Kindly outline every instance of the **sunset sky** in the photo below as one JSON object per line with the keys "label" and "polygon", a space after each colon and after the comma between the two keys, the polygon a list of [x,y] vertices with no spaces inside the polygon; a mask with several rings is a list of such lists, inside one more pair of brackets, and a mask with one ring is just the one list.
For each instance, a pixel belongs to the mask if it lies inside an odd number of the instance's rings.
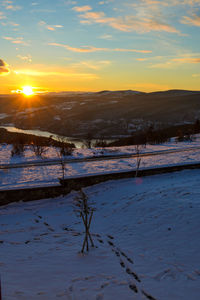
{"label": "sunset sky", "polygon": [[200,0],[169,0],[165,1],[157,0],[102,0],[98,1],[86,0],[73,1],[63,0],[38,0],[33,1],[25,0],[0,0],[0,93],[9,93],[14,90],[20,89],[25,85],[33,86],[35,91],[43,92],[52,91],[90,91],[128,89],[143,91],[151,91],[173,89],[183,89],[200,90]]}

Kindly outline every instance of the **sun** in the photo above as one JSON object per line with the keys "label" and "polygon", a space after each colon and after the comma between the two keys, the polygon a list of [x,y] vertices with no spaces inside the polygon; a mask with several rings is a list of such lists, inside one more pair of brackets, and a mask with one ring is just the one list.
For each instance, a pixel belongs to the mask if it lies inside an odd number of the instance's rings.
{"label": "sun", "polygon": [[22,93],[26,96],[30,96],[34,95],[34,92],[32,87],[30,86],[25,86],[23,87],[22,88]]}

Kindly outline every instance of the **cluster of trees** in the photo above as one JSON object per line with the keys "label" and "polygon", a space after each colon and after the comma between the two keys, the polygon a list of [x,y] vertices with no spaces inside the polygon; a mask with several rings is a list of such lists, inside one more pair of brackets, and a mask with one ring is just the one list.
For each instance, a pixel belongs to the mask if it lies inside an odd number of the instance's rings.
{"label": "cluster of trees", "polygon": [[39,137],[35,136],[30,140],[23,136],[19,137],[17,136],[13,139],[12,144],[11,155],[12,157],[18,155],[23,155],[27,147],[32,150],[37,157],[39,157],[43,158],[48,148],[46,147],[50,146],[55,147],[59,158],[60,157],[71,155],[75,147],[75,145],[71,143],[67,143],[62,139],[58,139],[58,141],[53,140],[50,136],[47,143],[46,139],[42,139]]}
{"label": "cluster of trees", "polygon": [[200,120],[198,119],[192,124],[188,124],[171,126],[166,128],[156,129],[154,125],[149,126],[146,130],[139,133],[132,134],[131,136],[124,138],[122,138],[114,142],[109,144],[109,146],[115,146],[136,145],[157,144],[161,144],[169,141],[171,137],[177,137],[176,140],[177,142],[186,141],[190,141],[194,140],[194,134],[200,133]]}

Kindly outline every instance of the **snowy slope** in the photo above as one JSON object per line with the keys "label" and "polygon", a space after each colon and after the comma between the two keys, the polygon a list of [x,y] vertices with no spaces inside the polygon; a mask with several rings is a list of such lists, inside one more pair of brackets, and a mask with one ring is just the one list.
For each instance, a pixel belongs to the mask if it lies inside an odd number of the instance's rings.
{"label": "snowy slope", "polygon": [[3,300],[38,300],[42,299],[49,300],[61,299],[70,300],[113,300],[117,299],[132,300],[148,299],[143,292],[157,300],[198,300],[200,292],[200,223],[199,219],[200,209],[200,201],[199,170],[190,170],[159,176],[152,176],[137,180],[131,179],[112,181],[94,186],[84,190],[92,204],[96,208],[91,230],[96,248],[92,249],[89,254],[83,255],[79,254],[84,236],[82,222],[74,211],[74,203],[78,193],[73,193],[67,196],[59,198],[26,203],[18,203],[5,206],[0,208],[0,222],[1,226],[0,239],[0,273],[2,278]]}
{"label": "snowy slope", "polygon": [[[52,160],[58,158],[58,150],[53,147],[46,147],[44,155],[42,155],[42,158],[36,156],[34,152],[27,146],[22,156],[17,156],[11,157],[11,151],[13,146],[5,144],[0,144],[0,164],[22,163],[38,161]],[[135,146],[122,146],[120,147],[99,148],[85,149],[75,149],[72,154],[73,155],[66,158],[73,158],[71,159],[80,158],[85,158],[97,156],[108,155],[131,154],[135,154]],[[195,135],[195,140],[192,142],[181,142],[177,143],[173,137],[170,142],[165,143],[157,145],[146,145],[146,147],[142,147],[141,153],[144,153],[160,151],[171,150],[176,150],[180,149],[181,150],[187,148],[193,148],[200,147],[200,134]]]}
{"label": "snowy slope", "polygon": [[[0,190],[28,187],[55,185],[59,184],[58,178],[62,176],[62,172],[61,165],[57,164],[59,165],[35,166],[20,168],[4,169],[0,169]],[[137,158],[122,158],[120,159],[114,159],[84,162],[72,163],[67,163],[65,166],[65,177],[68,178],[72,176],[77,176],[87,174],[97,174],[109,171],[109,172],[113,171],[132,170],[136,168]],[[192,150],[172,153],[141,157],[140,169],[145,168],[152,168],[160,166],[166,166],[187,163],[200,162],[200,149],[194,149]],[[163,147],[160,146],[151,146],[154,151],[157,151]],[[132,153],[135,153],[135,148],[132,147]],[[140,152],[144,154],[147,149],[145,149]],[[171,147],[169,147],[162,145],[168,149]]]}

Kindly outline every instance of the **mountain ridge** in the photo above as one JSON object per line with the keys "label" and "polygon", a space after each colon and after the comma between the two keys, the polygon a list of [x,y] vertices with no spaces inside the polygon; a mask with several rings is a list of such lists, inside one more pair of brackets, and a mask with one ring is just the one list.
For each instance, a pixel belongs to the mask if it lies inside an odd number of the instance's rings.
{"label": "mountain ridge", "polygon": [[156,128],[165,128],[171,126],[189,123],[194,123],[196,119],[200,119],[200,91],[176,90],[161,91],[149,93],[127,90],[120,90],[118,91],[103,91],[99,92],[66,94],[62,93],[62,97],[56,94],[39,95],[28,99],[21,95],[4,96],[0,97],[0,125],[4,126],[8,125],[17,127],[23,129],[38,129],[62,135],[74,137],[84,137],[90,134],[96,137],[103,136],[107,137],[129,135],[140,130],[145,129],[152,125]]}

